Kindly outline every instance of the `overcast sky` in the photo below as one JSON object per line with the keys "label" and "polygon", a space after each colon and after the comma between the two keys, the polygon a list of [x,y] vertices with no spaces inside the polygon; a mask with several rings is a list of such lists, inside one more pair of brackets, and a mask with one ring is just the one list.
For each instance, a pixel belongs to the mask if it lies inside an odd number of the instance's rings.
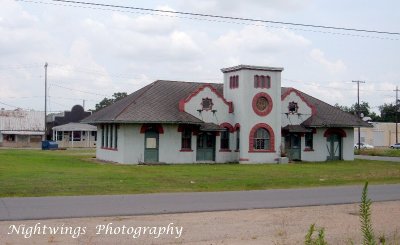
{"label": "overcast sky", "polygon": [[[158,79],[200,82],[222,82],[221,68],[242,64],[284,67],[282,86],[293,87],[332,104],[350,105],[356,102],[357,95],[356,84],[351,80],[361,80],[367,82],[361,85],[361,100],[369,102],[375,111],[382,103],[395,103],[395,86],[400,84],[400,35],[379,35],[371,33],[350,32],[260,23],[245,23],[238,21],[219,22],[209,18],[200,20],[173,14],[161,16],[150,12],[130,10],[129,12],[73,7],[47,0],[39,0],[32,2],[0,0],[0,107],[8,109],[19,107],[26,109],[44,110],[44,64],[48,61],[49,111],[69,110],[74,104],[81,104],[86,100],[85,109],[90,109],[104,97],[110,97],[115,92],[132,92]],[[85,0],[92,2],[167,10],[202,13],[279,21],[394,32],[400,32],[400,2],[393,0],[371,1],[353,0],[320,1],[314,0],[191,0],[157,1],[126,1]]]}

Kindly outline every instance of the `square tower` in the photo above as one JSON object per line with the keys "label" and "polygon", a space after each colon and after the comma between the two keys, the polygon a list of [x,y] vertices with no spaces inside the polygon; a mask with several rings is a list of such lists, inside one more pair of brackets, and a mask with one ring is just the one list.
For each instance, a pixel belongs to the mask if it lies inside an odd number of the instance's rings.
{"label": "square tower", "polygon": [[240,140],[239,159],[239,163],[270,163],[275,162],[280,155],[281,135],[281,73],[284,68],[244,65],[237,66],[221,69],[224,74],[224,96],[228,101],[232,101],[234,109],[234,122],[237,134]]}

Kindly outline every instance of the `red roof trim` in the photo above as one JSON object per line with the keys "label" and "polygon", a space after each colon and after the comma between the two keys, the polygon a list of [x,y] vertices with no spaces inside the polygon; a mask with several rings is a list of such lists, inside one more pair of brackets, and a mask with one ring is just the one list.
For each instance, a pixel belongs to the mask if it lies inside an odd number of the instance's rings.
{"label": "red roof trim", "polygon": [[299,91],[293,88],[288,88],[286,92],[285,93],[281,95],[281,100],[283,101],[289,94],[293,92],[296,93],[297,96],[301,98],[300,99],[310,107],[312,111],[312,115],[316,115],[317,111],[316,112],[316,108],[313,104],[309,103]]}
{"label": "red roof trim", "polygon": [[228,129],[230,133],[232,133],[236,130],[235,129],[230,123],[225,122],[221,124],[220,123],[220,127],[226,128]]}
{"label": "red roof trim", "polygon": [[213,86],[209,84],[204,84],[206,85],[201,86],[196,90],[192,92],[189,96],[179,101],[179,111],[184,112],[185,110],[185,104],[202,91],[207,87],[211,89],[218,97],[222,99],[225,104],[229,107],[229,113],[233,113],[233,104],[232,102],[228,102]]}

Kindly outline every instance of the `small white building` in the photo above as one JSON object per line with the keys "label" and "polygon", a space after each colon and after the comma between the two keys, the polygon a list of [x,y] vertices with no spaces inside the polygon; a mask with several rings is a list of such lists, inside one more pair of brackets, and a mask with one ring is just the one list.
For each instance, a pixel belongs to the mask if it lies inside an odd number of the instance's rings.
{"label": "small white building", "polygon": [[220,84],[167,81],[156,81],[86,118],[83,122],[98,125],[98,134],[96,155],[98,159],[129,164],[137,164],[142,162],[187,163],[213,162],[266,163],[275,163],[281,160],[281,156],[288,156],[290,160],[318,161],[333,160],[353,160],[354,127],[368,127],[369,125],[356,117],[293,88],[281,88],[281,74],[283,68],[241,65],[223,69],[224,83]]}
{"label": "small white building", "polygon": [[97,136],[97,127],[89,124],[79,123],[69,123],[63,125],[52,127],[53,135],[53,141],[57,141],[58,147],[62,147],[73,148],[75,147],[80,148],[88,148],[96,146]]}

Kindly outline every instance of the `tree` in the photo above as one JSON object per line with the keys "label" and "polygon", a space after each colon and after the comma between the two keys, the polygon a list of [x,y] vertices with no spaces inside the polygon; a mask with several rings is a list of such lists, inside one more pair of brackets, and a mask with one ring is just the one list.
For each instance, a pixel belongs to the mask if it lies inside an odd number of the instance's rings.
{"label": "tree", "polygon": [[379,108],[381,115],[381,121],[384,122],[395,122],[396,109],[396,105],[394,104],[388,104],[384,103],[386,104],[379,106]]}
{"label": "tree", "polygon": [[358,107],[359,109],[360,114],[361,114],[361,112],[364,117],[370,117],[372,121],[381,121],[381,117],[371,110],[371,109],[368,102],[362,101],[359,106],[359,108],[356,102],[355,104],[354,104],[349,107],[347,106],[342,106],[337,103],[334,106],[346,112],[350,113],[354,115],[357,115]]}
{"label": "tree", "polygon": [[114,103],[119,100],[124,98],[127,97],[127,93],[125,92],[117,92],[112,95],[112,98],[105,98],[97,104],[96,103],[94,112],[98,111]]}

